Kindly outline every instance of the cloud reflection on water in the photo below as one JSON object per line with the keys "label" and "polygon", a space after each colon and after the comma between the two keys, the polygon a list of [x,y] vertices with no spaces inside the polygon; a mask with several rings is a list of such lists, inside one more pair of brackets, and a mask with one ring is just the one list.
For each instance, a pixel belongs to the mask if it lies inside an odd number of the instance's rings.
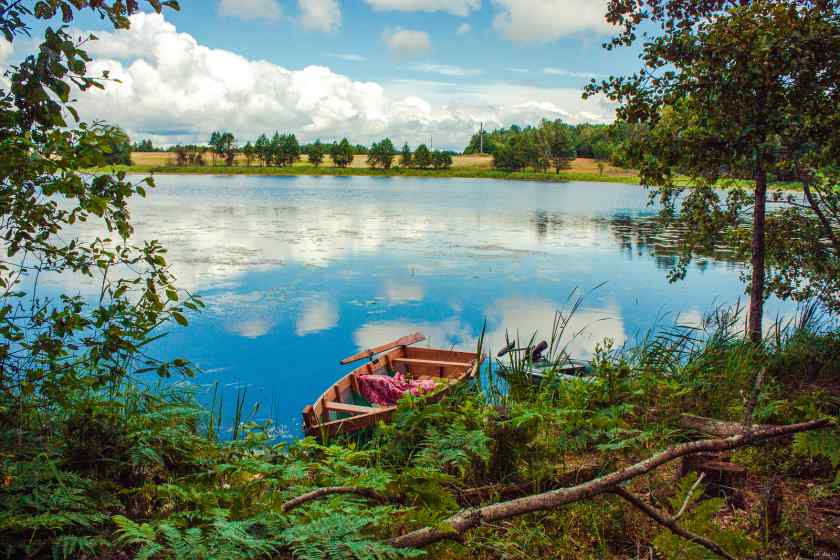
{"label": "cloud reflection on water", "polygon": [[[507,332],[512,340],[519,334],[520,340],[528,341],[533,333],[537,333],[537,340],[550,339],[556,311],[563,308],[561,303],[544,298],[511,297],[497,300],[486,308],[487,330],[485,337],[485,348],[497,350],[504,346]],[[479,333],[470,328],[470,317],[451,317],[438,322],[402,320],[371,321],[360,326],[354,333],[354,341],[359,349],[369,348],[417,331],[423,332],[428,340],[422,344],[438,347],[454,346],[463,350],[470,350],[475,347]],[[604,308],[580,308],[569,318],[561,346],[573,357],[584,359],[591,356],[595,345],[607,338],[612,339],[618,347],[625,342],[627,337],[619,309],[615,306]]]}
{"label": "cloud reflection on water", "polygon": [[305,303],[297,320],[295,330],[296,334],[300,337],[319,332],[331,329],[337,325],[339,320],[339,314],[337,304],[326,296],[319,294],[310,299]]}

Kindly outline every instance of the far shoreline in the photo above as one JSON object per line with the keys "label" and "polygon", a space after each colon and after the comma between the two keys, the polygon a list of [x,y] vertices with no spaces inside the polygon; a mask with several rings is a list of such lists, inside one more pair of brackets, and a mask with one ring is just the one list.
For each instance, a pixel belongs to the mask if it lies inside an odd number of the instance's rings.
{"label": "far shoreline", "polygon": [[353,167],[344,168],[327,166],[297,165],[289,167],[231,166],[194,166],[119,165],[92,169],[88,171],[94,173],[124,172],[128,174],[165,175],[213,175],[222,176],[239,175],[262,176],[352,176],[487,179],[558,183],[577,181],[640,185],[639,175],[634,174],[604,174],[567,170],[558,172],[508,171],[484,168],[456,167],[438,170],[395,167],[388,170]]}

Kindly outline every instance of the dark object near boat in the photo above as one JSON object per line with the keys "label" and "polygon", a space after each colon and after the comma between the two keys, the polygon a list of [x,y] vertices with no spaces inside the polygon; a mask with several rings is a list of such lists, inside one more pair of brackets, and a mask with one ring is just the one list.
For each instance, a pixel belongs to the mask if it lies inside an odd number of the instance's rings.
{"label": "dark object near boat", "polygon": [[548,349],[548,345],[547,341],[543,340],[533,349],[531,356],[531,360],[535,363],[541,361],[543,357],[542,355],[545,350]]}
{"label": "dark object near boat", "polygon": [[508,353],[514,350],[516,346],[516,342],[515,341],[511,341],[503,348],[498,352],[497,357],[502,357]]}

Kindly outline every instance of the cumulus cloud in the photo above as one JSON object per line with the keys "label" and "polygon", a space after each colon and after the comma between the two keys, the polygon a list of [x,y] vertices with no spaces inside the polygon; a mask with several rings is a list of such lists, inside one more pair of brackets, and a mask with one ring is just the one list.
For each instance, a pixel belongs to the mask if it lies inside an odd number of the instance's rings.
{"label": "cumulus cloud", "polygon": [[468,76],[476,76],[482,74],[482,69],[466,68],[450,65],[425,63],[423,64],[418,64],[413,66],[414,69],[423,72],[435,73],[446,76],[457,76],[461,77]]}
{"label": "cumulus cloud", "polygon": [[5,65],[11,57],[13,53],[13,44],[4,39],[0,39],[0,65]]}
{"label": "cumulus cloud", "polygon": [[239,18],[245,20],[256,20],[261,19],[274,20],[279,19],[282,15],[282,11],[280,5],[277,0],[220,0],[218,8],[220,15]]}
{"label": "cumulus cloud", "polygon": [[431,42],[428,33],[421,31],[402,29],[396,29],[392,30],[386,30],[383,34],[383,39],[391,53],[399,58],[414,57],[423,55],[427,53],[431,50]]}
{"label": "cumulus cloud", "polygon": [[458,35],[462,35],[470,33],[472,29],[471,25],[467,23],[464,23],[459,26],[456,31],[457,36]]}
{"label": "cumulus cloud", "polygon": [[481,4],[481,0],[366,0],[367,4],[377,10],[414,11],[421,11],[430,12],[439,11],[451,13],[452,15],[464,16],[468,15],[471,11],[480,9]]}
{"label": "cumulus cloud", "polygon": [[[335,139],[350,135],[355,142],[366,143],[387,136],[416,144],[432,135],[446,140],[445,147],[462,148],[482,120],[488,128],[538,122],[542,118],[563,118],[570,122],[611,122],[613,110],[601,100],[582,101],[580,91],[572,88],[542,88],[495,82],[462,85],[446,82],[408,80],[379,83],[357,81],[319,65],[293,70],[262,60],[247,59],[229,51],[205,47],[189,34],[181,33],[159,14],[136,14],[129,30],[96,33],[100,38],[88,47],[95,60],[90,71],[97,73],[107,69],[120,83],[108,82],[104,88],[79,95],[78,109],[86,119],[106,120],[123,126],[134,137],[149,138],[159,144],[204,142],[213,130],[228,129],[242,139],[253,139],[261,133],[276,130],[294,131],[303,141]],[[452,76],[466,75],[465,69],[454,67],[428,67],[426,70]]]}
{"label": "cumulus cloud", "polygon": [[605,16],[607,11],[606,0],[492,0],[499,10],[494,20],[494,28],[510,40],[517,42],[544,42],[556,40],[564,36],[585,32],[592,32],[606,34],[613,32],[614,28],[606,21]]}
{"label": "cumulus cloud", "polygon": [[341,10],[338,4],[337,0],[298,0],[301,24],[304,29],[328,33],[337,30],[341,24]]}

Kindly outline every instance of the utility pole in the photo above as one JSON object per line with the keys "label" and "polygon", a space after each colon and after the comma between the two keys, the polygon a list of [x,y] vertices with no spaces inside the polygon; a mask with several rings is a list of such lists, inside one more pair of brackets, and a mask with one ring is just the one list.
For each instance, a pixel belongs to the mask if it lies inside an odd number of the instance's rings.
{"label": "utility pole", "polygon": [[484,136],[483,122],[481,122],[480,127],[480,154],[483,154],[483,134]]}

